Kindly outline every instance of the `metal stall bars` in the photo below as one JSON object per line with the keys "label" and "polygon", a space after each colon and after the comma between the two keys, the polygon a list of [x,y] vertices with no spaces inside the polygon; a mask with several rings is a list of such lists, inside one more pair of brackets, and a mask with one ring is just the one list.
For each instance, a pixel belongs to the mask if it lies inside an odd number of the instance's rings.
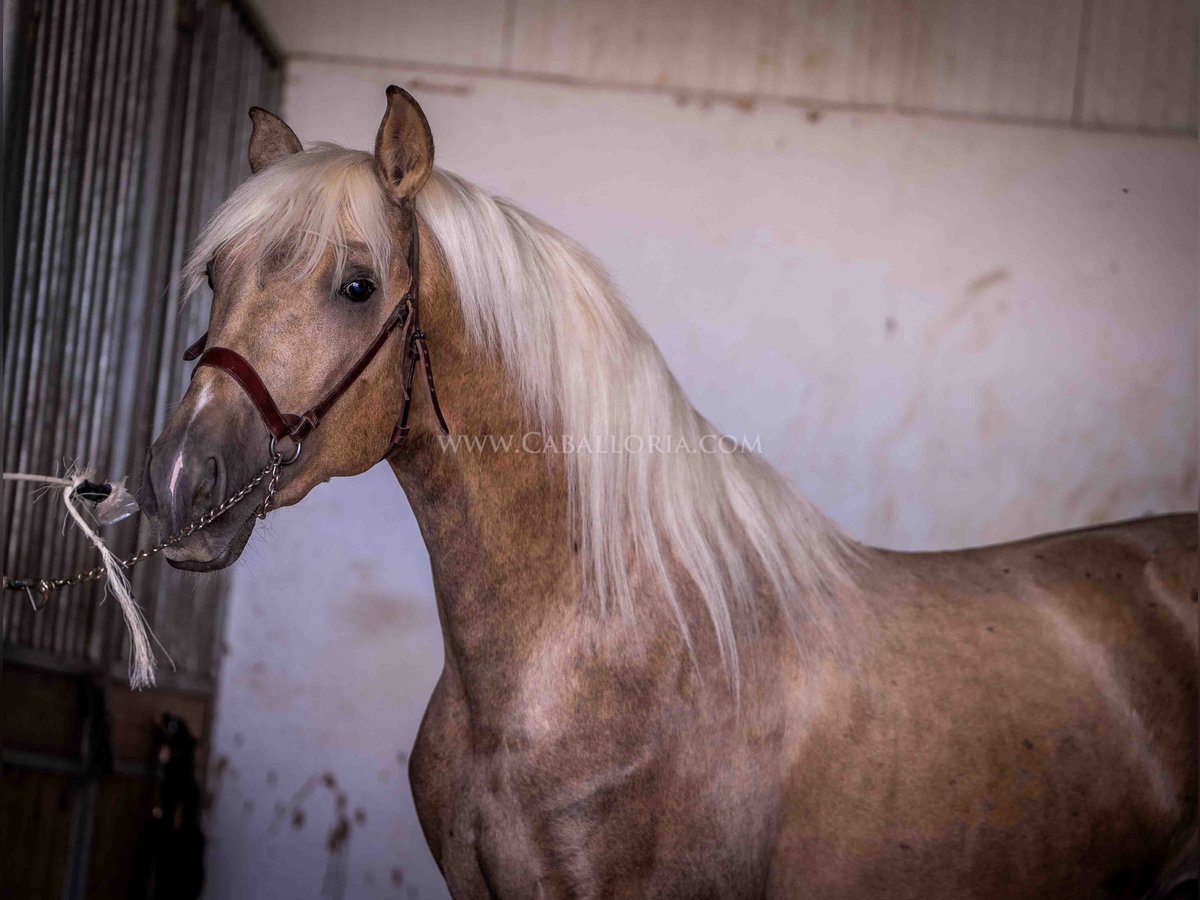
{"label": "metal stall bars", "polygon": [[[249,105],[277,106],[282,57],[248,9],[234,0],[19,0],[5,5],[4,386],[4,470],[53,474],[74,461],[92,463],[103,477],[138,473],[145,450],[184,388],[188,370],[179,361],[182,349],[207,319],[207,297],[182,304],[176,273],[193,238],[215,206],[248,174]],[[5,846],[0,880],[9,896],[67,898],[147,895],[150,864],[138,850],[140,829],[152,812],[155,722],[164,709],[177,713],[202,740],[197,763],[202,772],[218,666],[224,587],[220,577],[194,582],[156,563],[135,572],[134,593],[178,669],[160,666],[160,689],[135,695],[126,688],[127,647],[116,603],[103,603],[103,583],[61,593],[38,614],[16,593],[2,598]],[[60,507],[36,496],[36,486],[4,483],[3,571],[57,573],[91,567],[94,552],[74,529],[63,530]],[[136,522],[128,521],[105,534],[115,552],[124,556],[137,548]]]}

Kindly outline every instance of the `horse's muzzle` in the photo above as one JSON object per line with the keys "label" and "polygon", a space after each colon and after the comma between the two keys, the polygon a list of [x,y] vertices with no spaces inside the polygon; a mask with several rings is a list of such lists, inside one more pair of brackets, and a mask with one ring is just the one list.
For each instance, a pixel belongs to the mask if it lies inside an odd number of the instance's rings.
{"label": "horse's muzzle", "polygon": [[[240,488],[266,461],[267,440],[251,447],[245,431],[262,432],[247,417],[241,403],[217,403],[211,387],[194,384],[148,452],[138,499],[143,512],[153,527],[155,542],[176,534],[222,503],[231,491]],[[254,528],[256,503],[260,498],[256,494],[163,552],[170,564],[177,568],[198,571],[219,569],[231,564],[239,557]]]}

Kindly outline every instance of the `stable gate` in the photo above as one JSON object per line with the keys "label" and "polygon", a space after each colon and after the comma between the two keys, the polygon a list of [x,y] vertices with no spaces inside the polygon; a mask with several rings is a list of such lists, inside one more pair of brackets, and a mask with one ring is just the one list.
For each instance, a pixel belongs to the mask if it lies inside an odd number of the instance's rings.
{"label": "stable gate", "polygon": [[[93,463],[102,477],[126,474],[137,484],[144,452],[183,390],[188,370],[179,358],[208,317],[206,297],[181,305],[175,275],[194,236],[217,203],[246,176],[250,105],[278,106],[281,57],[248,9],[231,0],[20,0],[4,6],[4,470],[52,474],[74,461]],[[159,688],[135,694],[127,688],[127,648],[117,603],[102,603],[103,583],[63,591],[36,613],[23,595],[5,591],[0,607],[3,642],[3,849],[0,878],[5,896],[35,898],[177,896],[187,885],[166,885],[155,861],[164,850],[156,814],[162,769],[156,759],[162,713],[171,711],[199,740],[194,766],[202,780],[220,652],[223,579],[188,579],[154,561],[131,573],[135,596],[177,667],[173,672],[159,650]],[[52,497],[37,501],[35,485],[3,484],[3,572],[14,575],[59,575],[97,564],[76,528],[62,529],[62,507]],[[135,520],[105,530],[111,546],[122,557],[138,546]]]}

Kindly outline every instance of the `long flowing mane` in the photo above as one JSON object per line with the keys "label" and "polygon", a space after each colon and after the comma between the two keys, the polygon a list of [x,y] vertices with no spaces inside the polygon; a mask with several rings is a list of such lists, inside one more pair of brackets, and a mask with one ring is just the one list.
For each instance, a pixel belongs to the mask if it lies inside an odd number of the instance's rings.
{"label": "long flowing mane", "polygon": [[[470,339],[498,354],[543,435],[570,437],[578,451],[562,454],[583,577],[586,594],[604,610],[630,614],[652,594],[669,604],[687,635],[683,605],[688,594],[699,597],[713,625],[724,663],[737,673],[736,621],[757,622],[763,602],[775,602],[795,634],[820,621],[829,586],[846,579],[857,548],[758,454],[716,443],[721,434],[691,406],[650,337],[638,324],[598,262],[575,242],[510,202],[492,196],[454,174],[436,169],[417,199],[417,211],[439,245],[455,283]],[[288,251],[296,271],[311,272],[331,244],[340,259],[348,237],[365,241],[382,272],[392,251],[382,189],[375,183],[371,155],[327,144],[276,162],[241,186],[224,204],[198,242],[184,273],[193,288],[203,281],[205,264],[220,247],[254,247],[257,252]]]}

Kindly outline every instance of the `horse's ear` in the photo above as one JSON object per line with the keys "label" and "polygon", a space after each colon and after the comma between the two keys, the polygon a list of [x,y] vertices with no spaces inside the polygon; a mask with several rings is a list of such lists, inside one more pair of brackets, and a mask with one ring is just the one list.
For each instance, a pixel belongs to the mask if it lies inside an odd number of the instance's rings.
{"label": "horse's ear", "polygon": [[411,201],[428,179],[433,167],[434,148],[432,135],[425,115],[416,101],[407,91],[394,85],[387,87],[387,107],[377,135],[375,147],[375,166],[378,177],[396,200],[403,202]]}
{"label": "horse's ear", "polygon": [[286,156],[301,152],[303,148],[300,141],[292,130],[282,119],[270,112],[259,107],[253,107],[248,111],[253,123],[253,129],[249,144],[249,160],[252,172],[257,173],[270,164]]}

